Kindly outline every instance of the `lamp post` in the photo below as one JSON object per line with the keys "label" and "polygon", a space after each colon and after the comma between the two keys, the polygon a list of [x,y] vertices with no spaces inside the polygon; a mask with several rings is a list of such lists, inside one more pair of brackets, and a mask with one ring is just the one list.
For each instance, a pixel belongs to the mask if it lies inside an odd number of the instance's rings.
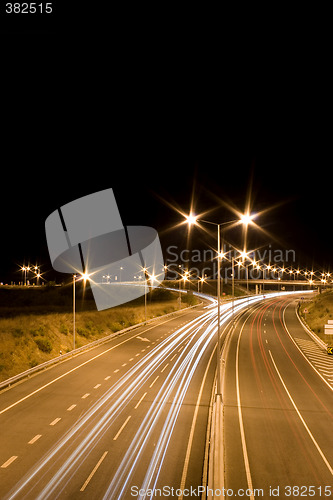
{"label": "lamp post", "polygon": [[24,266],[23,265],[21,269],[24,274],[23,283],[25,286],[26,282],[26,267]]}
{"label": "lamp post", "polygon": [[[199,219],[199,217],[192,214],[185,216],[186,221],[191,228],[191,225],[195,225],[199,222],[205,223],[217,226],[217,296],[217,305],[218,303],[217,312],[217,395],[221,395],[221,377],[220,354],[221,349],[220,326],[220,312],[221,290],[220,282],[221,276],[220,277],[221,267],[221,261],[224,256],[223,252],[221,252],[221,227],[227,224],[231,224],[235,222],[239,222],[246,228],[252,221],[255,215],[251,215],[247,212],[246,214],[241,214],[238,221],[230,221],[223,223],[215,223],[210,221]],[[234,281],[233,283],[233,302],[234,300]],[[232,261],[232,265],[234,268],[234,264]],[[234,276],[234,269],[233,274]]]}
{"label": "lamp post", "polygon": [[76,274],[73,274],[73,350],[75,350],[75,314],[75,286]]}
{"label": "lamp post", "polygon": [[145,282],[145,286],[144,301],[145,320],[145,325],[147,322],[147,269],[144,267],[143,269]]}

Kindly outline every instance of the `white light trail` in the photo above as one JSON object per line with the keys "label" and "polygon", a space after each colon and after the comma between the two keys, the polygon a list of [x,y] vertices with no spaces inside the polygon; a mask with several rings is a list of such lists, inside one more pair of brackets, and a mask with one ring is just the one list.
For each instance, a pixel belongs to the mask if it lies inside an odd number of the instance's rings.
{"label": "white light trail", "polygon": [[[180,353],[175,361],[166,372],[166,376],[154,400],[139,426],[114,475],[104,497],[109,498],[112,491],[112,498],[124,498],[124,493],[150,438],[158,423],[161,423],[161,430],[147,469],[142,488],[146,491],[156,485],[179,412],[188,388],[198,365],[210,344],[216,345],[217,315],[217,301],[212,298],[212,307],[200,316],[178,329],[154,347],[131,367],[80,419],[18,483],[7,498],[13,499],[23,492],[44,500],[58,497],[96,446],[109,430],[117,418],[123,414],[128,406],[142,389],[150,378],[155,378],[165,365],[166,361],[176,353]],[[241,310],[261,300],[300,292],[279,292],[242,298],[221,305],[221,325],[225,323]],[[172,395],[173,400],[166,417],[164,410]],[[58,468],[54,472],[55,464]]]}

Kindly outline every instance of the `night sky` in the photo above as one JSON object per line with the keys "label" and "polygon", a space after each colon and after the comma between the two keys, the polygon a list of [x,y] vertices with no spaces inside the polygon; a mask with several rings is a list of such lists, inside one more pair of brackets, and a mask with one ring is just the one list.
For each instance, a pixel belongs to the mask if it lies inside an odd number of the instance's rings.
{"label": "night sky", "polygon": [[[323,114],[325,94],[310,95],[305,108],[303,94],[298,98],[286,85],[278,94],[268,91],[264,95],[244,93],[241,84],[230,81],[220,97],[219,108],[213,91],[209,93],[192,79],[181,81],[175,67],[169,73],[163,65],[154,66],[153,78],[138,53],[126,61],[123,74],[116,59],[97,59],[87,44],[81,47],[72,39],[66,50],[53,45],[42,51],[38,41],[21,44],[2,62],[6,78],[3,84],[1,150],[1,237],[0,282],[20,281],[19,265],[39,263],[48,280],[58,277],[51,267],[46,243],[44,224],[48,215],[62,205],[82,196],[104,189],[113,188],[124,225],[148,225],[159,231],[163,252],[170,246],[202,248],[215,245],[215,231],[210,236],[194,228],[188,241],[186,226],[171,230],[182,218],[175,208],[187,214],[191,207],[198,214],[206,211],[205,218],[214,222],[224,222],[236,218],[230,206],[242,212],[250,199],[252,211],[260,213],[255,222],[267,233],[248,228],[248,249],[263,248],[293,249],[296,253],[297,265],[332,271],[332,226],[333,186],[331,139]],[[226,240],[238,247],[242,246],[241,229],[236,227],[225,235]]]}
{"label": "night sky", "polygon": [[[252,144],[247,141],[213,141],[201,148],[195,143],[170,136],[166,139],[152,141],[147,137],[147,142],[124,140],[120,143],[111,136],[109,145],[95,140],[89,144],[89,135],[78,136],[69,144],[61,144],[54,137],[41,148],[36,143],[27,144],[23,141],[20,150],[13,150],[7,161],[6,177],[1,189],[2,219],[2,234],[0,276],[1,282],[18,281],[23,277],[18,271],[20,264],[39,264],[47,279],[57,279],[57,273],[52,272],[45,237],[44,223],[48,215],[60,206],[77,198],[109,187],[113,188],[124,225],[150,225],[159,232],[164,255],[169,244],[180,248],[205,248],[205,244],[214,246],[215,229],[210,236],[197,229],[191,230],[191,238],[188,243],[186,226],[170,229],[183,219],[176,209],[188,213],[192,207],[196,214],[209,210],[205,218],[214,222],[223,222],[236,219],[230,205],[243,212],[247,201],[251,199],[251,212],[263,212],[255,221],[267,234],[249,227],[248,236],[248,249],[258,247],[296,250],[296,265],[330,269],[332,244],[331,210],[332,200],[332,176],[327,152],[309,148],[307,143],[264,145]],[[236,228],[226,232],[225,239],[238,247],[242,246],[241,228]]]}

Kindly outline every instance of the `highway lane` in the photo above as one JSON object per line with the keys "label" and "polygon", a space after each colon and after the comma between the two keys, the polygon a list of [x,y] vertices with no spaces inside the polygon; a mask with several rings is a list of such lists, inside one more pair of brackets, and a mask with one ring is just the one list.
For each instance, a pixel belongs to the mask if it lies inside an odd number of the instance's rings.
{"label": "highway lane", "polygon": [[[201,486],[202,480],[209,406],[216,368],[216,302],[209,308],[193,309],[171,318],[162,318],[154,324],[138,328],[120,335],[105,344],[51,368],[11,388],[0,395],[0,424],[2,429],[0,447],[0,481],[2,498],[47,499],[62,498],[91,498],[96,499],[151,498],[149,491],[164,487],[178,489]],[[231,303],[221,306],[222,336],[231,319]],[[264,298],[260,296],[235,302],[235,315],[254,301],[260,301]]]}
{"label": "highway lane", "polygon": [[[95,498],[125,498],[124,489],[136,484],[156,484],[157,479],[168,485],[181,484],[183,470],[180,453],[189,461],[184,481],[194,473],[195,481],[200,485],[202,465],[186,456],[188,441],[195,420],[204,430],[199,433],[201,443],[199,447],[203,456],[209,401],[215,370],[212,353],[215,347],[216,309],[210,310],[192,310],[172,318],[128,332],[99,347],[58,365],[2,393],[0,399],[0,419],[2,427],[0,453],[0,483],[3,497],[14,498],[72,498],[88,496]],[[174,451],[168,454],[168,463],[163,470],[169,471],[164,477],[160,470],[167,448]],[[197,454],[198,445],[192,447]]]}
{"label": "highway lane", "polygon": [[330,374],[331,360],[310,338],[298,320],[295,309],[297,301],[294,296],[275,298],[255,305],[247,310],[237,322],[228,346],[226,368],[223,386],[224,415],[225,487],[236,494],[239,490],[248,492],[248,498],[296,498],[302,496],[320,498],[333,497],[333,381]]}

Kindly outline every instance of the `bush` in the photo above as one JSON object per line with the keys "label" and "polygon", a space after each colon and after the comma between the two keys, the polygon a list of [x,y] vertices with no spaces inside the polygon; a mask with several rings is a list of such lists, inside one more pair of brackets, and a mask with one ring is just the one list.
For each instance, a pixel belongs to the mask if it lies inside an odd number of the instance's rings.
{"label": "bush", "polygon": [[42,336],[42,337],[45,336],[45,328],[42,326],[38,327],[40,328],[32,329],[31,328],[30,333],[33,337]]}
{"label": "bush", "polygon": [[36,340],[35,338],[35,343],[36,343],[38,347],[42,352],[49,353],[51,352],[53,347],[51,342],[47,339],[43,338],[37,338]]}
{"label": "bush", "polygon": [[65,334],[63,335],[68,335],[69,331],[69,328],[63,323],[61,323],[59,329],[60,333]]}
{"label": "bush", "polygon": [[84,337],[88,339],[90,336],[90,332],[83,328],[77,327],[76,330],[77,334],[79,334],[79,335]]}
{"label": "bush", "polygon": [[24,334],[23,330],[19,328],[16,328],[12,329],[12,335],[16,338],[22,337]]}

